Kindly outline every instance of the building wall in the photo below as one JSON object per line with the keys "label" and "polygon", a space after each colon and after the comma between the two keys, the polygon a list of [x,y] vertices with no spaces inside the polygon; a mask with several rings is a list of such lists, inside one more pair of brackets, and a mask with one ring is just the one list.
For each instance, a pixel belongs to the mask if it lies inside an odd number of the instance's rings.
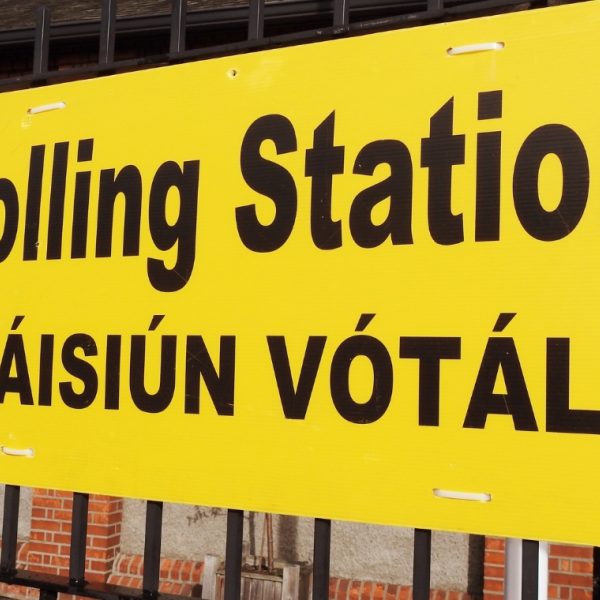
{"label": "building wall", "polygon": [[[413,533],[408,529],[335,521],[332,526],[331,559],[331,574],[335,577],[355,579],[372,579],[393,583],[410,584],[412,580],[412,557]],[[225,555],[226,510],[182,505],[164,504],[163,553],[167,557],[203,559],[205,554]],[[466,592],[468,583],[469,535],[435,532],[432,541],[432,587]],[[313,520],[286,516],[276,516],[274,520],[274,546],[277,557],[286,561],[311,561],[313,534]],[[145,522],[145,510],[143,500],[126,500],[124,504],[121,550],[127,554],[142,554]],[[245,536],[251,554],[260,553],[263,514],[246,513]]]}

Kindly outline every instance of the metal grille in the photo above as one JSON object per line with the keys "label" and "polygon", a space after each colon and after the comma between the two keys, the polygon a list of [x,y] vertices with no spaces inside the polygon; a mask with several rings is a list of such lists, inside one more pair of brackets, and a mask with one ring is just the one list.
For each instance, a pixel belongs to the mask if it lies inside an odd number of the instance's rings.
{"label": "metal grille", "polygon": [[[117,0],[102,0],[101,21],[51,25],[51,11],[43,5],[38,8],[35,29],[0,31],[0,70],[6,62],[14,65],[0,81],[0,90],[14,89],[72,79],[109,74],[119,71],[200,59],[278,46],[312,42],[339,37],[508,10],[517,5],[529,8],[547,4],[536,0],[525,3],[521,0],[353,0],[290,0],[268,4],[263,0],[250,0],[248,5],[187,13],[186,0],[172,0],[172,15],[116,19]],[[76,56],[88,55],[85,60],[72,60],[81,64],[60,63],[58,57],[69,53]],[[130,58],[134,48],[139,56]]]}

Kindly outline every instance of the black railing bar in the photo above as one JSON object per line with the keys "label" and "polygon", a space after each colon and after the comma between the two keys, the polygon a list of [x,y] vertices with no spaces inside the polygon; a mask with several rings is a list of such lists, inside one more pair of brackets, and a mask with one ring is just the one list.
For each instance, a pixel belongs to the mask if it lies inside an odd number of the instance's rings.
{"label": "black railing bar", "polygon": [[[140,589],[99,582],[89,582],[82,586],[76,586],[70,583],[68,577],[34,571],[19,569],[11,575],[0,573],[0,582],[12,585],[16,585],[38,589],[45,589],[56,592],[81,596],[103,600],[147,600],[147,595]],[[189,596],[160,593],[160,600],[189,600]]]}
{"label": "black railing bar", "polygon": [[243,510],[233,509],[227,510],[227,519],[225,564],[224,600],[239,600],[241,593],[241,572],[243,537],[244,515]]}
{"label": "black railing bar", "polygon": [[13,574],[16,570],[19,507],[20,495],[20,486],[6,485],[4,495],[3,519],[2,534],[2,544],[0,560],[0,572],[7,574]]}
{"label": "black railing bar", "polygon": [[114,62],[115,34],[116,12],[116,0],[102,0],[100,31],[99,64],[104,65]]}
{"label": "black railing bar", "polygon": [[592,600],[600,600],[600,547],[593,547],[593,581],[592,596]]}
{"label": "black railing bar", "polygon": [[69,576],[70,582],[74,585],[82,585],[85,579],[86,543],[88,518],[89,494],[74,492],[73,497],[72,522],[70,548]]}
{"label": "black railing bar", "polygon": [[265,0],[249,0],[248,32],[247,36],[248,40],[258,40],[262,38],[264,34],[265,4]]}
{"label": "black railing bar", "polygon": [[428,600],[430,592],[431,549],[431,530],[425,529],[414,529],[414,536],[413,571],[413,600]]}
{"label": "black railing bar", "polygon": [[163,503],[159,501],[152,501],[148,500],[146,504],[146,513],[145,536],[143,577],[142,586],[145,597],[154,597],[158,594],[160,579],[160,559],[162,539],[162,525]]}
{"label": "black railing bar", "polygon": [[187,0],[172,0],[171,26],[170,31],[170,54],[177,54],[185,50],[186,44],[187,10]]}
{"label": "black railing bar", "polygon": [[334,5],[333,26],[338,30],[346,30],[349,24],[349,0],[334,0]]}
{"label": "black railing bar", "polygon": [[[292,2],[265,3],[265,21],[278,22],[284,20],[292,23],[304,19],[325,18],[333,13],[334,0],[296,0]],[[248,21],[249,7],[245,6],[187,12],[187,30],[193,28],[246,25]],[[125,17],[117,19],[115,23],[115,33],[120,34],[140,34],[164,31],[166,34],[171,28],[171,15],[156,15],[143,17]],[[413,12],[420,7],[426,11],[425,1],[407,0],[354,0],[350,9],[351,15],[366,12],[388,11],[396,8],[404,12]],[[71,39],[98,38],[100,34],[100,23],[96,21],[55,24],[50,25],[51,40],[58,41]],[[32,43],[35,38],[35,29],[31,28],[0,31],[0,46]]]}
{"label": "black railing bar", "polygon": [[44,73],[48,71],[49,42],[50,38],[50,9],[46,6],[38,6],[36,14],[36,22],[34,48],[33,71],[33,77],[38,78]]}
{"label": "black railing bar", "polygon": [[313,585],[312,596],[313,600],[328,600],[329,596],[330,564],[331,534],[331,520],[327,519],[316,518],[314,522],[314,539],[313,562]]}
{"label": "black railing bar", "polygon": [[522,540],[522,569],[521,600],[538,600],[539,562],[539,541],[525,540]]}
{"label": "black railing bar", "polygon": [[444,0],[427,0],[427,7],[429,11],[431,11],[440,10],[444,8]]}
{"label": "black railing bar", "polygon": [[57,600],[57,598],[58,592],[52,590],[44,589],[40,589],[39,600]]}

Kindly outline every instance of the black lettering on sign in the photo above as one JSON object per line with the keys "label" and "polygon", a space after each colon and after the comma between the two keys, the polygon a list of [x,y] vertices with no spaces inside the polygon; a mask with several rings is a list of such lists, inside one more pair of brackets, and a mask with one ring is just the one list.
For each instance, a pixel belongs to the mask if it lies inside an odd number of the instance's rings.
{"label": "black lettering on sign", "polygon": [[[463,426],[467,428],[484,428],[488,414],[512,415],[515,429],[525,431],[537,431],[538,429],[526,384],[513,338],[490,338],[486,346]],[[494,393],[500,371],[502,371],[506,388],[506,393]]]}
{"label": "black lettering on sign", "polygon": [[306,166],[305,175],[312,178],[311,187],[311,230],[312,238],[317,248],[324,249],[335,249],[342,245],[341,221],[332,219],[332,203],[333,175],[344,173],[344,146],[334,146],[335,116],[334,111],[314,130],[313,148],[306,151]]}
{"label": "black lettering on sign", "polygon": [[261,156],[260,151],[262,144],[268,140],[274,143],[277,154],[283,154],[295,151],[297,147],[295,131],[291,122],[283,116],[274,114],[260,117],[248,129],[242,142],[240,161],[242,174],[247,184],[255,191],[271,199],[275,206],[275,215],[271,223],[264,225],[258,220],[256,205],[250,204],[236,208],[235,214],[238,232],[244,245],[255,252],[269,252],[280,248],[290,236],[296,219],[297,193],[294,180],[289,172],[282,166]]}
{"label": "black lettering on sign", "polygon": [[[374,337],[366,335],[355,335],[343,341],[334,354],[331,366],[330,377],[330,385],[331,395],[335,408],[342,417],[352,423],[363,424],[371,423],[381,418],[386,411],[390,403],[393,389],[393,369],[390,355],[383,343]],[[370,398],[364,403],[356,402],[350,389],[350,369],[353,362],[357,357],[363,357],[370,361],[373,372],[373,386]]]}
{"label": "black lettering on sign", "polygon": [[456,337],[400,337],[400,358],[415,358],[419,360],[419,426],[439,426],[440,384],[440,364],[442,359],[459,359],[461,355],[461,339]]}
{"label": "black lettering on sign", "polygon": [[62,400],[69,407],[75,409],[84,409],[91,405],[97,395],[98,387],[98,377],[93,365],[76,355],[76,351],[82,351],[85,356],[96,356],[98,352],[96,344],[93,338],[86,334],[79,333],[71,335],[65,342],[62,351],[62,362],[66,371],[80,380],[83,384],[82,392],[76,392],[72,382],[60,382],[59,387]]}
{"label": "black lettering on sign", "polygon": [[[349,220],[351,234],[357,245],[366,248],[372,248],[380,245],[389,237],[393,245],[413,244],[412,231],[412,163],[409,150],[402,142],[395,140],[378,140],[368,144],[357,154],[353,173],[372,176],[379,165],[388,165],[391,173],[386,179],[367,188],[358,194],[352,203]],[[387,216],[381,224],[374,224],[372,214],[377,205],[389,198],[389,208]]]}
{"label": "black lettering on sign", "polygon": [[232,336],[224,336],[220,337],[219,372],[215,369],[214,364],[209,354],[202,336],[188,336],[186,346],[185,404],[185,413],[200,414],[200,382],[203,378],[217,413],[223,416],[234,416],[235,354],[236,337]]}
{"label": "black lettering on sign", "polygon": [[267,340],[272,363],[284,414],[287,419],[304,419],[306,414],[327,338],[323,336],[309,336],[301,367],[297,385],[294,385],[286,343],[284,336],[268,336]]}
{"label": "black lettering on sign", "polygon": [[570,342],[568,338],[547,338],[546,394],[546,431],[561,433],[575,433],[600,434],[600,410],[580,409],[572,409],[569,405],[570,393],[569,389],[570,379]]}
{"label": "black lettering on sign", "polygon": [[[554,241],[564,238],[574,230],[583,215],[587,202],[589,187],[589,166],[586,152],[581,140],[573,130],[563,125],[551,124],[537,128],[527,137],[518,154],[514,170],[513,191],[516,213],[523,227],[532,237],[544,241]],[[543,207],[539,196],[538,183],[539,172],[543,159],[550,154],[556,155],[562,166],[562,193],[560,201],[554,210],[548,211]]]}
{"label": "black lettering on sign", "polygon": [[430,137],[422,140],[421,153],[421,166],[429,168],[428,191],[428,209],[429,227],[432,238],[435,242],[445,245],[457,244],[464,241],[463,219],[461,214],[455,215],[452,210],[452,176],[453,166],[465,164],[465,135],[453,134],[454,99],[450,98],[430,119]]}

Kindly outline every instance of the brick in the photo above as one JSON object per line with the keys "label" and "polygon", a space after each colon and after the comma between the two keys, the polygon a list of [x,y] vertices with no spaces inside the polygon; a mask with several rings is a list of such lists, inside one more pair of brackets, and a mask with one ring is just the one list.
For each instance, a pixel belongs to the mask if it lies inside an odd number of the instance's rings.
{"label": "brick", "polygon": [[485,548],[488,549],[503,551],[505,550],[505,540],[502,538],[486,537],[485,542]]}
{"label": "brick", "polygon": [[39,519],[31,519],[31,530],[52,531],[60,531],[60,523],[55,521]]}
{"label": "brick", "polygon": [[181,579],[185,581],[189,581],[190,580],[193,568],[193,561],[187,560],[183,561],[182,560],[181,573]]}
{"label": "brick", "polygon": [[548,597],[552,599],[557,599],[561,596],[559,594],[559,590],[558,586],[554,585],[549,585],[548,588]]}
{"label": "brick", "polygon": [[57,510],[53,511],[53,518],[56,520],[65,521],[70,523],[72,517],[72,513],[73,512],[64,510],[60,509],[62,510]]}
{"label": "brick", "polygon": [[394,584],[388,584],[386,587],[385,595],[385,599],[388,600],[395,600],[398,589],[398,586]]}
{"label": "brick", "polygon": [[338,583],[338,594],[337,596],[338,600],[344,600],[347,598],[347,594],[349,587],[350,583],[348,579],[340,579]]}
{"label": "brick", "polygon": [[484,591],[493,591],[501,593],[504,591],[504,582],[500,580],[484,578]]}
{"label": "brick", "polygon": [[576,588],[572,590],[571,600],[592,600],[593,593],[591,589],[587,590],[579,589]]}
{"label": "brick", "polygon": [[573,560],[572,562],[571,560],[572,570],[575,573],[593,573],[593,561],[587,561]]}
{"label": "brick", "polygon": [[362,583],[360,596],[362,600],[372,600],[373,586],[372,582],[368,581],[367,581],[362,582]]}
{"label": "brick", "polygon": [[485,565],[484,570],[484,577],[502,579],[504,579],[505,572],[505,568],[502,566],[489,565]]}
{"label": "brick", "polygon": [[572,574],[560,573],[553,573],[550,577],[550,583],[558,584],[563,586],[578,587],[588,587],[591,583],[591,579],[589,576]]}
{"label": "brick", "polygon": [[53,554],[58,553],[59,546],[56,544],[37,542],[30,542],[30,552],[34,552],[43,553]]}
{"label": "brick", "polygon": [[551,544],[549,554],[556,557],[591,558],[593,552],[591,547],[577,546],[557,544]]}
{"label": "brick", "polygon": [[489,551],[485,550],[484,559],[486,563],[495,564],[504,564],[504,553],[501,553],[493,551]]}
{"label": "brick", "polygon": [[407,586],[401,586],[399,591],[399,595],[398,596],[399,600],[410,600],[410,599],[412,595],[412,589]]}
{"label": "brick", "polygon": [[360,597],[361,583],[360,581],[352,581],[350,585],[348,593],[348,597],[351,598],[356,599]]}
{"label": "brick", "polygon": [[178,559],[174,560],[173,560],[171,565],[170,572],[170,578],[174,580],[179,580],[180,578],[180,574],[182,563],[182,561]]}

